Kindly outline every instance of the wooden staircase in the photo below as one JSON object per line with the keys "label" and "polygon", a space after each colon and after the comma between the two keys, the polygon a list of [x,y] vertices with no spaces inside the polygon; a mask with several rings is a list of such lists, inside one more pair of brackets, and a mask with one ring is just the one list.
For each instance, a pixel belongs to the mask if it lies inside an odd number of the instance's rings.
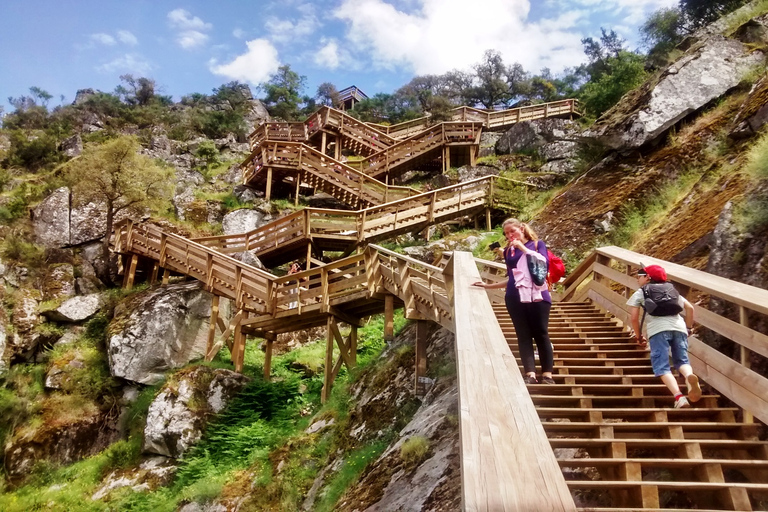
{"label": "wooden staircase", "polygon": [[[297,199],[300,186],[318,188],[357,208],[388,202],[396,198],[392,193],[383,198],[382,190],[369,182],[365,177],[389,183],[407,171],[440,161],[444,172],[452,163],[473,165],[479,149],[480,135],[483,129],[501,129],[522,121],[546,118],[578,115],[576,99],[494,112],[488,112],[468,107],[455,108],[450,122],[433,123],[426,117],[389,127],[365,123],[332,108],[323,107],[302,123],[288,123],[272,122],[263,123],[250,134],[251,155],[243,162],[244,183],[264,191],[269,200],[274,186],[293,186]],[[353,163],[342,161],[341,152],[342,147],[366,158]],[[330,144],[334,144],[333,157],[328,155]]]}
{"label": "wooden staircase", "polygon": [[[758,441],[758,424],[737,422],[737,408],[718,406],[719,395],[706,393],[689,409],[673,409],[673,396],[652,372],[648,351],[637,347],[620,321],[596,307],[594,303],[553,303],[550,321],[550,335],[554,348],[554,385],[536,384],[527,386],[532,400],[576,504],[582,510],[658,510],[681,509],[734,510],[766,510],[768,506],[768,442]],[[497,303],[494,310],[513,354],[518,357],[517,340],[505,306]],[[686,389],[680,378],[681,390]]]}

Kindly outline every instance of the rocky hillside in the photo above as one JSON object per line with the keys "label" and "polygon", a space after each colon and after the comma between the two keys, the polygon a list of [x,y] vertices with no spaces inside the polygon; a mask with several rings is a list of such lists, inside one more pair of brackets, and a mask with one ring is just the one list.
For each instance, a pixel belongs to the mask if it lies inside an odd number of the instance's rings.
{"label": "rocky hillside", "polygon": [[[83,91],[73,105],[50,118],[75,132],[54,150],[40,146],[50,135],[26,112],[22,127],[0,131],[0,148],[7,164],[2,173],[0,286],[0,438],[3,442],[0,510],[108,510],[456,510],[460,502],[455,368],[451,334],[434,328],[430,334],[429,375],[434,381],[425,398],[413,395],[413,326],[405,326],[393,344],[384,344],[380,318],[361,328],[358,371],[340,373],[329,404],[319,404],[324,344],[322,331],[280,337],[271,383],[261,378],[264,356],[257,339],[249,342],[243,375],[234,373],[226,349],[210,364],[199,363],[208,330],[211,297],[198,283],[178,281],[159,288],[143,284],[128,292],[119,288],[118,261],[105,261],[101,248],[106,231],[107,205],[77,200],[77,185],[63,179],[67,167],[88,159],[88,152],[115,137],[134,136],[141,156],[172,173],[172,188],[165,200],[121,211],[118,216],[145,219],[184,236],[248,231],[291,210],[287,201],[264,202],[258,192],[241,186],[239,165],[247,151],[242,135],[268,114],[249,92],[238,88],[238,100],[230,104],[220,95],[203,103],[170,105],[167,110],[133,112],[132,123],[110,111],[96,91]],[[765,54],[768,43],[768,16],[749,5],[685,41],[678,57],[587,129],[576,121],[550,120],[518,124],[506,133],[484,134],[479,165],[452,170],[446,176],[417,172],[405,174],[403,182],[431,188],[488,174],[502,174],[535,183],[539,192],[513,199],[520,217],[531,218],[542,237],[573,266],[595,246],[614,244],[768,289],[768,139],[762,127],[768,118],[768,88]],[[432,229],[429,243],[402,236],[403,251],[429,262],[448,249],[481,251],[498,233],[455,232],[455,225]],[[241,110],[244,125],[229,131],[205,134],[219,113]],[[768,365],[756,357],[752,367],[768,374]],[[46,172],[34,168],[42,154],[48,158]],[[248,264],[261,265],[251,254],[236,255]],[[749,320],[768,333],[764,317]],[[231,315],[228,304],[220,304],[224,319]],[[308,205],[328,198],[303,198]]]}

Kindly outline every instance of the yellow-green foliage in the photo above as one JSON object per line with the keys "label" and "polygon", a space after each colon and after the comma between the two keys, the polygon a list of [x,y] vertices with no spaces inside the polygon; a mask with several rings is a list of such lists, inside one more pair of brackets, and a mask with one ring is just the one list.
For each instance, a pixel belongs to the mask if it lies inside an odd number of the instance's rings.
{"label": "yellow-green foliage", "polygon": [[750,150],[747,158],[747,162],[743,169],[754,178],[759,179],[768,178],[768,133],[761,136],[754,144]]}
{"label": "yellow-green foliage", "polygon": [[403,442],[400,451],[400,458],[406,465],[411,466],[415,465],[422,461],[429,451],[430,445],[429,440],[423,436],[416,435]]}

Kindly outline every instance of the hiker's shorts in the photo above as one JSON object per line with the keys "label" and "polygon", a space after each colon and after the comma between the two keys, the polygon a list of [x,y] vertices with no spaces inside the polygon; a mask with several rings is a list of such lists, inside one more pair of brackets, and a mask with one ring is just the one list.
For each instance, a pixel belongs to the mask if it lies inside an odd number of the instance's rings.
{"label": "hiker's shorts", "polygon": [[679,331],[663,331],[650,337],[649,341],[650,345],[651,361],[655,376],[659,377],[668,373],[671,373],[669,355],[671,349],[673,365],[676,369],[685,364],[689,364],[688,353],[688,343],[687,334]]}

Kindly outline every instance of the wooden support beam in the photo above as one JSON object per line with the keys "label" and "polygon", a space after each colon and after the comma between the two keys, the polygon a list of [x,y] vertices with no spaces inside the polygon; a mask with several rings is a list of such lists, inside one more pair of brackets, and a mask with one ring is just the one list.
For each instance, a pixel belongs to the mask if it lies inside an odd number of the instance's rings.
{"label": "wooden support beam", "polygon": [[300,176],[300,172],[297,172],[295,176],[295,186],[294,205],[298,207],[299,199],[299,193],[301,180]]}
{"label": "wooden support beam", "polygon": [[138,262],[139,255],[133,254],[130,260],[129,266],[125,273],[124,278],[123,288],[127,290],[131,290],[133,286],[135,278],[135,273]]}
{"label": "wooden support beam", "polygon": [[332,368],[333,364],[333,354],[334,340],[331,325],[333,316],[329,315],[327,319],[327,332],[326,349],[324,371],[324,384],[321,393],[321,402],[325,403],[328,399],[330,395],[333,379],[333,372]]}
{"label": "wooden support beam", "polygon": [[270,199],[271,201],[272,178],[272,167],[267,167],[267,173],[265,191],[265,200],[269,201]]}
{"label": "wooden support beam", "polygon": [[[750,357],[751,351],[743,345],[740,345],[740,361],[743,367],[750,369],[751,367]],[[748,328],[748,323],[747,308],[740,304],[739,309],[739,323]],[[754,423],[754,417],[751,412],[743,409],[743,421],[746,423]]]}
{"label": "wooden support beam", "polygon": [[427,388],[426,384],[427,362],[427,321],[423,320],[417,320],[417,330],[415,344],[415,354],[416,358],[415,365],[415,376],[414,391],[417,396],[422,396],[426,394]]}
{"label": "wooden support beam", "polygon": [[150,279],[150,284],[155,284],[157,281],[159,270],[160,267],[159,262],[154,262],[152,271]]}
{"label": "wooden support beam", "polygon": [[166,285],[168,284],[171,273],[171,271],[169,269],[165,268],[163,273],[162,280],[162,285]]}
{"label": "wooden support beam", "polygon": [[241,311],[242,315],[241,320],[235,327],[234,334],[234,338],[232,355],[235,371],[239,373],[242,373],[244,365],[244,355],[247,337],[243,331],[242,326],[242,320],[246,320],[248,317],[248,311]]}
{"label": "wooden support beam", "polygon": [[218,314],[219,312],[219,296],[215,294],[212,298],[211,309],[211,314],[209,320],[209,328],[206,352],[206,359],[211,352],[214,346],[215,336],[215,332],[216,328],[219,318]]}
{"label": "wooden support beam", "polygon": [[394,333],[393,335],[394,327],[393,323],[394,317],[394,296],[388,293],[385,297],[385,309],[384,313],[385,317],[384,334],[384,340],[388,342],[394,340]]}
{"label": "wooden support beam", "polygon": [[265,345],[265,357],[263,373],[265,380],[269,381],[271,372],[271,363],[273,347],[274,342],[276,339],[276,334],[271,332],[264,333]]}
{"label": "wooden support beam", "polygon": [[492,230],[491,215],[491,209],[486,207],[485,211],[486,223],[486,228],[487,232]]}

